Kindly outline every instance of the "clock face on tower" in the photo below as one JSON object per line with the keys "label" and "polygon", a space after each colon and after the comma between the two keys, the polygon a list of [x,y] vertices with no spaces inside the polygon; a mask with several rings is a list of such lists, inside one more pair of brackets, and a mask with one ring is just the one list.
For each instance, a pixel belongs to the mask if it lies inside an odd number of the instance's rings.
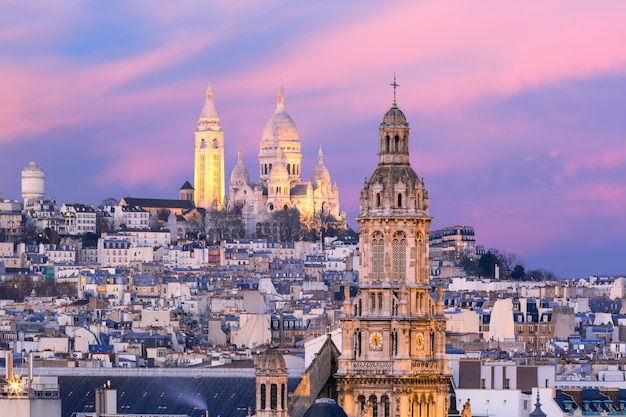
{"label": "clock face on tower", "polygon": [[417,348],[421,350],[422,349],[424,348],[424,337],[423,333],[419,332],[416,337],[416,344]]}
{"label": "clock face on tower", "polygon": [[377,351],[382,350],[383,342],[383,338],[381,334],[381,333],[375,331],[375,332],[370,333],[369,342],[370,348],[371,350],[375,350]]}

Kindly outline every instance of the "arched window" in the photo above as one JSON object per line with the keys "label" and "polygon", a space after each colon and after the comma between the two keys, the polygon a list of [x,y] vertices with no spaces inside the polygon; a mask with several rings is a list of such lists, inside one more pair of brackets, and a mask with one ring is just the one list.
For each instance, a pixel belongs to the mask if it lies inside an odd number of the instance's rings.
{"label": "arched window", "polygon": [[406,245],[407,247],[406,237],[403,232],[399,232],[394,235],[392,243],[392,259],[393,264],[392,267],[393,281],[399,281],[404,279],[406,275]]}
{"label": "arched window", "polygon": [[217,149],[218,148],[218,144],[217,139],[213,139],[212,145],[213,149]]}
{"label": "arched window", "polygon": [[287,164],[287,168],[288,174],[291,174],[291,164]]}
{"label": "arched window", "polygon": [[388,153],[390,150],[390,137],[387,135],[385,139],[386,144],[385,151]]}
{"label": "arched window", "polygon": [[388,397],[386,396],[382,396],[381,399],[382,416],[380,417],[389,417],[390,415],[390,408],[389,406],[390,402]]}
{"label": "arched window", "polygon": [[357,400],[359,405],[359,413],[363,413],[365,409],[365,397],[362,395],[360,395]]}
{"label": "arched window", "polygon": [[277,399],[278,391],[277,384],[271,384],[270,391],[270,408],[273,410],[277,410]]}
{"label": "arched window", "polygon": [[402,206],[402,193],[398,193],[397,202],[398,207],[401,208]]}
{"label": "arched window", "polygon": [[281,384],[281,410],[284,410],[285,408],[285,399],[286,395],[285,388],[285,384]]}
{"label": "arched window", "polygon": [[262,410],[266,409],[266,385],[264,384],[262,384],[260,388],[260,393],[261,405],[260,406]]}
{"label": "arched window", "polygon": [[369,400],[372,410],[372,417],[378,417],[378,405],[376,396],[372,395],[373,396],[370,396]]}
{"label": "arched window", "polygon": [[382,281],[384,277],[384,245],[383,236],[381,232],[377,232],[373,234],[372,245],[372,279],[375,281]]}
{"label": "arched window", "polygon": [[377,193],[376,196],[376,207],[379,208],[381,207],[381,200],[380,193]]}
{"label": "arched window", "polygon": [[395,152],[398,153],[399,153],[400,150],[399,143],[400,140],[398,135],[397,134],[394,138],[394,142]]}

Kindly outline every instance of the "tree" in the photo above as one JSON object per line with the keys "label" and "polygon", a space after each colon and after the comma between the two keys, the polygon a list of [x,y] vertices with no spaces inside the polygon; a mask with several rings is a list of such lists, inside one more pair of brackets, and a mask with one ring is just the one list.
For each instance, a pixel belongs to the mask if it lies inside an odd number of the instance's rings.
{"label": "tree", "polygon": [[495,278],[495,266],[498,262],[497,256],[490,251],[481,256],[478,262],[478,272],[480,276],[488,278]]}
{"label": "tree", "polygon": [[111,207],[119,205],[119,201],[116,199],[112,197],[108,197],[103,200],[102,201],[98,207],[98,209],[102,210],[103,209],[110,206]]}
{"label": "tree", "polygon": [[288,209],[280,210],[273,213],[272,218],[278,229],[278,237],[280,241],[294,241],[299,239],[301,230],[300,213],[297,208],[293,207]]}
{"label": "tree", "polygon": [[517,254],[513,253],[509,253],[504,251],[500,251],[496,249],[489,250],[496,256],[498,260],[497,263],[500,268],[500,278],[512,278],[512,273],[515,265],[522,265],[522,260]]}
{"label": "tree", "polygon": [[535,281],[544,281],[555,280],[556,278],[555,274],[552,272],[544,269],[538,268],[540,269],[535,269],[528,271],[526,275],[528,279]]}
{"label": "tree", "polygon": [[524,267],[520,264],[516,264],[511,274],[511,278],[515,280],[520,280],[524,279],[526,275]]}
{"label": "tree", "polygon": [[241,207],[237,206],[227,209],[217,210],[213,208],[209,209],[206,214],[207,234],[207,239],[214,242],[217,242],[230,239],[240,239],[245,237],[245,230]]}
{"label": "tree", "polygon": [[469,276],[474,276],[478,275],[478,260],[476,257],[472,257],[467,254],[463,253],[459,260],[459,265],[465,272]]}

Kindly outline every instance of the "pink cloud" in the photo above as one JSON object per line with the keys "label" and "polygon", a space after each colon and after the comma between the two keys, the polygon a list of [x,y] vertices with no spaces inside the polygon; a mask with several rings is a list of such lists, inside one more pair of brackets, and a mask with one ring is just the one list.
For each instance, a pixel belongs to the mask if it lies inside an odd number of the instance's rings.
{"label": "pink cloud", "polygon": [[611,149],[597,150],[594,152],[583,153],[576,155],[565,164],[564,171],[564,175],[574,175],[579,173],[582,171],[603,171],[626,165],[626,148],[615,148]]}

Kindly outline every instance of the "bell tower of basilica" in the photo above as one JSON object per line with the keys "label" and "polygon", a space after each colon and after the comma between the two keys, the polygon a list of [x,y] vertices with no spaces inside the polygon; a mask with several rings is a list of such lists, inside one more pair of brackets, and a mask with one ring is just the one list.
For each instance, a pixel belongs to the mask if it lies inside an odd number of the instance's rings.
{"label": "bell tower of basilica", "polygon": [[354,299],[345,302],[341,321],[343,344],[336,377],[339,402],[349,417],[447,417],[449,402],[449,385],[452,377],[445,358],[445,317],[443,313],[442,288],[437,288],[435,297],[431,296],[431,286],[429,280],[429,234],[432,217],[428,215],[428,195],[423,181],[411,167],[409,157],[409,125],[403,112],[398,108],[395,97],[397,84],[394,77],[394,99],[391,107],[384,116],[379,128],[379,163],[370,178],[366,179],[360,198],[360,213],[357,219],[359,231],[360,263],[359,293]]}

